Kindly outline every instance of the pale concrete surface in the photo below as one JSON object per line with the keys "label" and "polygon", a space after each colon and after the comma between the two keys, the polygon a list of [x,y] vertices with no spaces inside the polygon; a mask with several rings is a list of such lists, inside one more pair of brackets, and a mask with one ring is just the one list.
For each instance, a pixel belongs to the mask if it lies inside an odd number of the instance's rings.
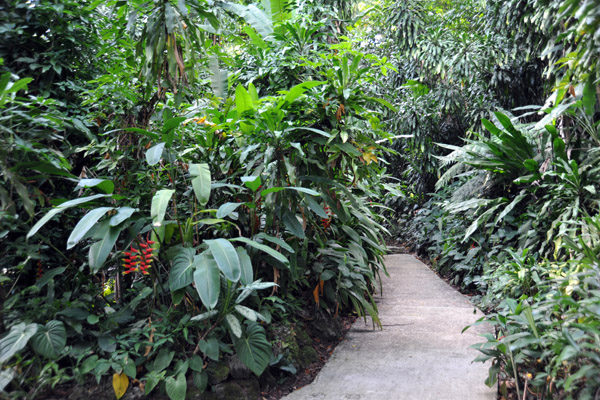
{"label": "pale concrete surface", "polygon": [[357,321],[319,374],[314,382],[286,396],[284,400],[455,400],[494,400],[497,392],[484,384],[488,365],[471,362],[479,353],[468,346],[485,341],[478,335],[486,331],[484,326],[473,327],[461,334],[464,327],[483,316],[466,298],[442,280],[425,265],[410,255],[399,254],[386,256],[386,264],[391,278],[383,277],[383,296],[376,297],[384,330],[373,330],[370,320],[366,326],[363,320]]}

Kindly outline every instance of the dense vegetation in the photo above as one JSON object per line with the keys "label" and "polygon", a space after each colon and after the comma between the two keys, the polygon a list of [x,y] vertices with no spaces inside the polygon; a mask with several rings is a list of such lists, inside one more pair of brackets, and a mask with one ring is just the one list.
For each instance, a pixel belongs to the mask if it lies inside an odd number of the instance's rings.
{"label": "dense vegetation", "polygon": [[14,398],[37,398],[58,385],[112,381],[118,396],[133,381],[147,394],[161,393],[182,400],[190,390],[211,390],[207,370],[233,354],[258,377],[266,371],[281,380],[299,368],[291,350],[281,343],[280,331],[300,322],[306,313],[334,318],[350,311],[379,323],[372,294],[384,269],[386,231],[411,244],[455,284],[473,293],[497,331],[481,345],[481,361],[490,360],[490,386],[500,379],[500,393],[541,398],[595,398],[600,389],[600,280],[600,137],[598,107],[600,5],[593,1],[487,0],[367,1],[265,0],[258,4],[205,0],[107,1],[11,0],[0,6],[0,243],[3,260],[0,282],[0,389]]}

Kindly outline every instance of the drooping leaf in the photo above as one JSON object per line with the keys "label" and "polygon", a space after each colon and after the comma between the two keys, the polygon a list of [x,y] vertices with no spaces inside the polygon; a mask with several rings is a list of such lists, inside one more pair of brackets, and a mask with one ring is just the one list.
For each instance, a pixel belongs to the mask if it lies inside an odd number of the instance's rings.
{"label": "drooping leaf", "polygon": [[153,223],[156,227],[162,225],[169,202],[171,198],[175,191],[171,189],[163,189],[158,191],[157,191],[152,200],[151,207],[151,216],[153,219]]}
{"label": "drooping leaf", "polygon": [[39,229],[53,217],[57,214],[63,211],[68,208],[78,205],[86,203],[96,199],[111,196],[107,194],[98,194],[92,196],[71,200],[64,203],[57,207],[52,209],[33,226],[27,235],[27,239],[34,235]]}
{"label": "drooping leaf", "polygon": [[45,326],[39,325],[36,333],[30,338],[30,343],[35,352],[45,357],[52,359],[56,359],[64,349],[67,341],[67,334],[64,326],[62,322],[57,320],[50,320]]}
{"label": "drooping leaf", "polygon": [[100,207],[92,210],[82,217],[73,230],[70,235],[67,242],[67,249],[70,249],[76,245],[85,235],[89,230],[95,226],[99,219],[103,216],[109,211],[113,210],[113,207]]}
{"label": "drooping leaf", "polygon": [[248,326],[244,335],[233,343],[237,354],[242,362],[252,371],[259,377],[268,365],[271,355],[271,344],[267,341],[264,329],[256,323],[251,323]]}
{"label": "drooping leaf", "polygon": [[296,236],[301,239],[305,238],[305,234],[302,225],[298,220],[295,214],[287,210],[284,214],[282,219],[286,228]]}
{"label": "drooping leaf", "polygon": [[41,289],[42,288],[52,279],[56,276],[62,274],[66,269],[66,267],[57,267],[59,268],[54,268],[45,272],[43,276],[36,282],[36,286]]}
{"label": "drooping leaf", "polygon": [[233,282],[239,281],[241,274],[241,267],[237,253],[233,245],[226,239],[218,238],[220,239],[208,240],[204,241],[208,246],[219,268],[228,279]]}
{"label": "drooping leaf", "polygon": [[12,357],[16,353],[25,347],[30,338],[37,332],[38,325],[34,323],[28,324],[22,322],[16,325],[12,326],[8,334],[0,340],[0,363],[3,363]]}
{"label": "drooping leaf", "polygon": [[220,290],[220,277],[218,265],[214,259],[209,254],[203,253],[195,257],[195,262],[196,268],[193,276],[196,289],[202,302],[209,311],[214,308],[218,302]]}
{"label": "drooping leaf", "polygon": [[193,280],[193,275],[195,264],[195,250],[190,248],[181,248],[173,259],[173,265],[169,275],[169,288],[171,292],[184,288],[191,284]]}
{"label": "drooping leaf", "polygon": [[99,241],[91,245],[88,254],[88,260],[92,273],[96,273],[103,266],[114,246],[121,230],[117,227],[110,227],[106,232],[105,236]]}
{"label": "drooping leaf", "polygon": [[242,242],[249,245],[270,255],[274,258],[281,262],[285,265],[289,265],[289,261],[285,256],[274,249],[270,247],[244,237],[237,237],[230,240],[235,241]]}

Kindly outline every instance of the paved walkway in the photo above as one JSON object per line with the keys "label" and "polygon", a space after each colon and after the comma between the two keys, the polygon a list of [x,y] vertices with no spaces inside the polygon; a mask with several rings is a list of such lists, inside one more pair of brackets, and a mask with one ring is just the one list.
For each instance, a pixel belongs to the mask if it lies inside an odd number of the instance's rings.
{"label": "paved walkway", "polygon": [[376,298],[384,330],[372,330],[372,324],[365,325],[363,320],[357,321],[312,384],[306,386],[286,396],[285,400],[331,399],[360,400],[495,400],[495,391],[484,385],[488,365],[470,362],[479,354],[469,345],[485,341],[478,335],[484,331],[483,327],[473,327],[461,335],[462,329],[483,315],[471,305],[468,300],[438,277],[425,265],[410,255],[390,255],[385,260],[391,278],[383,277],[383,296]]}

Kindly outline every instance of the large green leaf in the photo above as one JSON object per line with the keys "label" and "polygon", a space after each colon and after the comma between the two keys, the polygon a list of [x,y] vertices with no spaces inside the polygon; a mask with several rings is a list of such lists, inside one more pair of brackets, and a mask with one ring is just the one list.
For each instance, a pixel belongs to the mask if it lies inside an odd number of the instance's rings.
{"label": "large green leaf", "polygon": [[253,282],[253,272],[252,263],[250,258],[246,250],[241,247],[237,247],[236,250],[238,257],[240,261],[241,271],[241,275],[240,279],[243,285],[249,284]]}
{"label": "large green leaf", "polygon": [[220,275],[218,266],[213,257],[205,253],[203,253],[195,257],[194,263],[196,268],[193,277],[196,289],[202,302],[209,311],[214,308],[218,302],[220,290]]}
{"label": "large green leaf", "polygon": [[194,177],[192,181],[192,186],[197,199],[202,206],[206,205],[209,199],[211,191],[211,175],[210,170],[208,164],[190,164],[189,167],[190,175]]}
{"label": "large green leaf", "polygon": [[239,259],[236,251],[233,245],[226,239],[219,238],[214,240],[206,240],[205,242],[208,246],[219,268],[228,279],[233,282],[239,281],[241,274],[241,268]]}
{"label": "large green leaf", "polygon": [[249,245],[270,255],[274,258],[286,265],[290,265],[288,259],[282,254],[270,247],[244,237],[239,237],[230,240],[242,242]]}
{"label": "large green leaf", "polygon": [[177,253],[173,259],[173,265],[169,274],[169,288],[171,292],[173,292],[179,289],[186,287],[192,283],[195,264],[195,250],[190,248],[181,248]]}
{"label": "large green leaf", "polygon": [[111,226],[101,240],[91,245],[88,254],[89,263],[92,273],[96,273],[102,266],[108,257],[115,244],[120,232],[120,228]]}
{"label": "large green leaf", "polygon": [[186,395],[187,385],[186,379],[184,373],[180,373],[175,377],[168,377],[165,382],[165,385],[167,394],[171,400],[185,400]]}
{"label": "large green leaf", "polygon": [[95,226],[99,219],[103,216],[109,211],[113,210],[115,207],[100,207],[92,210],[82,217],[73,230],[70,235],[67,242],[67,249],[70,249],[76,245],[85,235],[89,230]]}
{"label": "large green leaf", "polygon": [[63,211],[68,208],[85,203],[89,202],[93,200],[101,198],[111,196],[107,194],[98,194],[92,196],[71,200],[63,203],[59,206],[51,210],[34,225],[28,233],[26,237],[28,239],[32,236],[46,223],[53,217],[57,214]]}
{"label": "large green leaf", "polygon": [[245,112],[254,109],[252,99],[249,94],[247,90],[240,84],[236,88],[236,96],[235,94],[236,107],[239,117]]}
{"label": "large green leaf", "polygon": [[61,354],[65,347],[67,339],[67,336],[65,328],[62,322],[57,320],[50,320],[45,326],[39,325],[36,333],[31,338],[30,343],[35,352],[45,357],[52,359],[56,359]]}
{"label": "large green leaf", "polygon": [[19,323],[19,324],[12,326],[8,334],[0,340],[0,363],[3,363],[12,357],[16,353],[25,347],[30,338],[37,332],[38,325],[34,323],[29,324],[23,323]]}
{"label": "large green leaf", "polygon": [[151,216],[153,219],[153,223],[156,227],[162,225],[169,202],[171,198],[175,191],[171,189],[163,189],[158,191],[157,191],[152,200],[151,207]]}
{"label": "large green leaf", "polygon": [[271,355],[271,344],[267,341],[264,329],[256,323],[250,323],[246,329],[245,334],[239,339],[234,341],[234,346],[237,354],[242,362],[252,371],[259,377],[268,365]]}

